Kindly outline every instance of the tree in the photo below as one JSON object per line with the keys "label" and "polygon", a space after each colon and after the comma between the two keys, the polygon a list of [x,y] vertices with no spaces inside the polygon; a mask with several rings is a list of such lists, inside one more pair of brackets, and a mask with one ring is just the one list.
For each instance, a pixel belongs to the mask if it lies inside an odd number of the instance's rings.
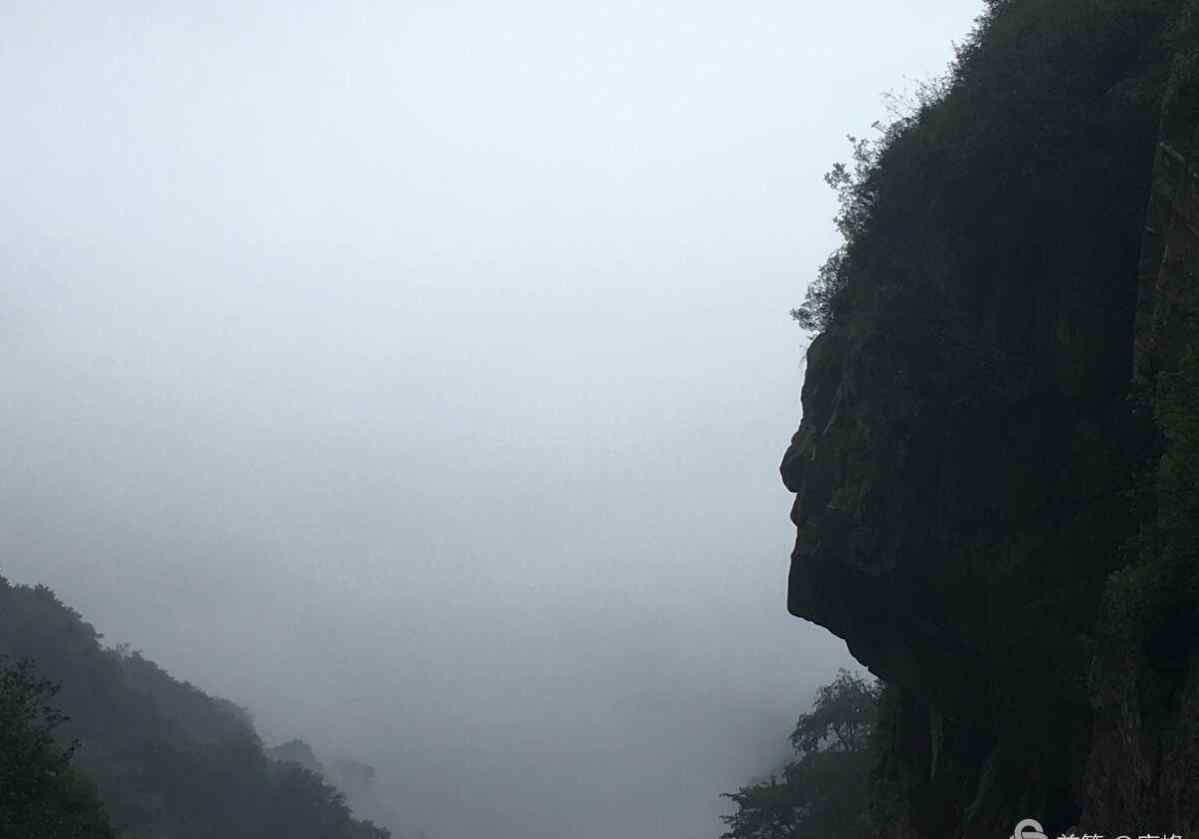
{"label": "tree", "polygon": [[860,675],[841,669],[832,683],[819,688],[813,710],[800,716],[790,738],[793,748],[800,754],[811,754],[825,749],[852,752],[864,752],[868,747],[868,739],[877,718],[880,689],[878,682],[868,683]]}
{"label": "tree", "polygon": [[819,689],[812,711],[800,715],[790,740],[797,756],[766,781],[741,787],[736,793],[725,794],[737,808],[732,815],[721,817],[728,828],[721,839],[799,839],[809,837],[824,839],[867,839],[875,834],[868,818],[870,774],[873,758],[871,736],[877,718],[880,687],[842,669],[832,683]]}
{"label": "tree", "polygon": [[35,837],[39,839],[113,839],[116,835],[90,782],[69,765],[78,744],[60,745],[55,738],[55,730],[68,719],[50,704],[59,689],[55,683],[39,677],[33,663],[28,658],[11,665],[7,658],[0,656],[0,839]]}

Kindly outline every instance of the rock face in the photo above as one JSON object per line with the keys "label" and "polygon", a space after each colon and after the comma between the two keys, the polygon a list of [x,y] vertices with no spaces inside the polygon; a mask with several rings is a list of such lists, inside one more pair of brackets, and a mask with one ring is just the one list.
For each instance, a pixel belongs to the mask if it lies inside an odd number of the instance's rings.
{"label": "rock face", "polygon": [[[1064,0],[1055,8],[1012,0],[996,5],[948,94],[904,131],[877,164],[882,174],[870,226],[860,234],[845,307],[809,347],[802,422],[781,464],[798,532],[788,586],[788,610],[831,629],[890,688],[879,789],[899,801],[879,829],[897,837],[1007,836],[1022,817],[1038,818],[1051,836],[1077,825],[1110,834],[1199,830],[1199,700],[1194,485],[1199,459],[1199,310],[1195,276],[1199,268],[1199,83],[1194,82],[1189,6],[1178,3],[1104,3]],[[1005,127],[1004,143],[991,146],[980,134],[988,124]],[[1063,44],[1083,40],[1094,48],[1069,52]],[[904,198],[919,183],[919,202]]]}
{"label": "rock face", "polygon": [[1109,579],[1101,613],[1092,677],[1096,718],[1084,792],[1085,820],[1088,824],[1159,824],[1185,836],[1199,831],[1199,510],[1199,69],[1194,62],[1195,17],[1191,16],[1180,36],[1192,47],[1178,57],[1165,99],[1143,246],[1135,334],[1134,398],[1153,412],[1159,439],[1136,486],[1141,526],[1130,546],[1129,563]]}

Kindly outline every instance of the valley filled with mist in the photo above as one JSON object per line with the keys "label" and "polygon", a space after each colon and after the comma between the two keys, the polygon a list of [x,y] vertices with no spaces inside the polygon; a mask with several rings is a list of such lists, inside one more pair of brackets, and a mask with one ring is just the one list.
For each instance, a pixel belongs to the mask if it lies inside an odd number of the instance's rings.
{"label": "valley filled with mist", "polygon": [[0,93],[8,114],[0,156],[0,839],[802,839],[1036,839],[1118,835],[1179,839],[1199,829],[1199,271],[1199,4],[1190,0],[923,0],[914,4],[656,3],[219,3],[11,4],[0,10]]}
{"label": "valley filled with mist", "polygon": [[[4,10],[0,86],[10,114],[2,148],[4,467],[0,479],[0,573],[14,585],[47,585],[113,645],[126,643],[176,677],[248,710],[267,747],[302,738],[323,762],[358,760],[376,768],[374,790],[400,817],[394,829],[436,837],[714,836],[729,805],[718,796],[772,769],[787,755],[786,734],[819,685],[850,662],[842,642],[785,614],[783,587],[792,537],[775,465],[796,419],[805,336],[786,315],[835,241],[835,199],[820,177],[847,149],[843,134],[883,114],[882,93],[941,70],[978,9],[932,2],[920,17],[876,3],[814,11],[772,2],[744,10],[713,4],[611,4],[583,9],[527,2],[431,4],[14,5]],[[855,67],[835,57],[859,50],[865,35],[878,62]],[[869,32],[854,31],[861,13],[877,17]]]}

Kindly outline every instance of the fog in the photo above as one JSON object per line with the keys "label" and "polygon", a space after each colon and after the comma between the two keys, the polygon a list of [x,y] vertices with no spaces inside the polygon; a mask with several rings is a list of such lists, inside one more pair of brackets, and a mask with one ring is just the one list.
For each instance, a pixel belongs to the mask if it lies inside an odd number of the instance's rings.
{"label": "fog", "polygon": [[720,794],[769,771],[784,757],[787,732],[818,686],[851,662],[841,641],[785,614],[785,579],[793,531],[776,465],[798,420],[804,336],[787,315],[835,242],[833,196],[820,177],[885,110],[881,97],[941,71],[981,5],[975,2],[850,0],[838,4],[681,2],[513,3],[7,3],[0,12],[0,91],[7,119],[0,140],[0,457],[0,572],[15,582],[49,584],[114,643],[127,641],[179,677],[250,708],[267,742],[302,736],[324,757],[369,761],[406,834],[436,837],[694,839],[719,836]]}

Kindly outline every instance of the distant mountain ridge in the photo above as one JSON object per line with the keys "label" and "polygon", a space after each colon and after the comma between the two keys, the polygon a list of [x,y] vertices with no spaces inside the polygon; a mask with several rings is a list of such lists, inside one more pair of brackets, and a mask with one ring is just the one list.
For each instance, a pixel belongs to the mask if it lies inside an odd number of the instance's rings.
{"label": "distant mountain ridge", "polygon": [[389,804],[380,798],[374,785],[376,774],[375,768],[359,761],[342,759],[326,766],[308,743],[300,739],[294,739],[270,748],[268,753],[273,760],[283,763],[294,763],[321,776],[330,784],[345,794],[355,813],[360,817],[388,827],[392,831],[394,839],[400,839],[395,826],[400,823],[401,817]]}

